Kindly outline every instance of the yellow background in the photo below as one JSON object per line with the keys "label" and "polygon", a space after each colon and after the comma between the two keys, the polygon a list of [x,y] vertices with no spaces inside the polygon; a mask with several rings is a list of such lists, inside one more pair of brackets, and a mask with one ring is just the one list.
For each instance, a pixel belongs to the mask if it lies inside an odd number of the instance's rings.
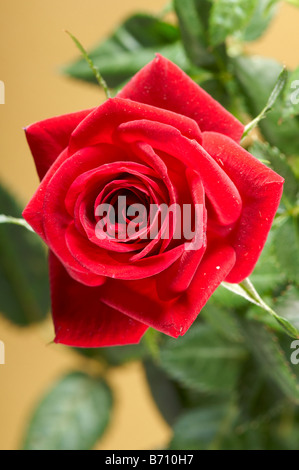
{"label": "yellow background", "polygon": [[[70,40],[62,30],[67,29],[77,36],[86,47],[91,46],[110,32],[119,21],[136,10],[159,12],[167,0],[51,0],[0,0],[0,80],[4,81],[6,88],[6,104],[0,106],[0,179],[10,187],[24,205],[36,189],[38,182],[31,157],[21,128],[41,119],[94,106],[101,103],[104,97],[101,91],[96,87],[70,80],[59,74],[59,66],[68,62],[78,54]],[[0,317],[0,340],[4,341],[6,349],[6,365],[0,365],[0,450],[18,448],[31,411],[36,402],[52,381],[66,371],[83,366],[77,356],[65,347],[48,344],[53,335],[51,323],[25,330],[15,328]],[[115,407],[111,425],[97,449],[133,449],[156,448],[164,444],[170,438],[170,430],[160,416],[150,396],[140,364],[134,363],[120,369],[116,369],[109,374],[109,380],[115,392]],[[248,50],[278,59],[290,67],[296,67],[299,63],[299,9],[284,4],[269,30],[260,42],[251,44]]]}

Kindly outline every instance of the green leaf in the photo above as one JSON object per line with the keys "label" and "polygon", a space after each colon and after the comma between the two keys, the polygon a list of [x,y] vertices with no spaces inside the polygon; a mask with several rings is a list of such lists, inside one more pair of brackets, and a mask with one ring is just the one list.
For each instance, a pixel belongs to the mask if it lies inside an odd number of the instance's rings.
{"label": "green leaf", "polygon": [[222,286],[233,292],[238,295],[241,296],[250,302],[258,306],[271,315],[279,324],[288,335],[293,338],[299,338],[299,332],[295,326],[290,323],[287,319],[280,316],[270,307],[265,303],[259,295],[251,282],[249,278],[247,278],[239,284],[232,284],[224,282],[223,281]]}
{"label": "green leaf", "polygon": [[287,2],[288,3],[295,6],[299,7],[299,0],[286,0]]}
{"label": "green leaf", "polygon": [[[7,319],[20,326],[25,326],[35,322],[43,320],[46,316],[50,308],[48,271],[46,257],[46,250],[36,235],[25,229],[23,226],[5,223],[0,223],[0,289],[1,293],[0,302],[0,310]],[[0,185],[0,212],[7,213],[12,217],[19,220],[21,216],[21,209],[10,194]],[[26,223],[21,219],[22,223]]]}
{"label": "green leaf", "polygon": [[[225,295],[217,296],[213,295],[205,306],[201,311],[201,315],[206,321],[215,331],[217,333],[234,342],[242,342],[242,337],[238,323],[233,312],[233,308],[229,308]],[[230,294],[231,299],[229,301],[236,298],[233,294]],[[226,294],[228,292],[222,288],[222,294]],[[220,289],[218,289],[217,295],[219,293]],[[219,303],[216,302],[219,298]]]}
{"label": "green leaf", "polygon": [[192,63],[199,67],[203,67],[209,69],[216,69],[223,67],[226,60],[226,53],[223,45],[212,50],[209,38],[209,20],[211,8],[211,2],[208,0],[174,0],[174,5],[176,13],[178,17],[183,43],[187,54]]}
{"label": "green leaf", "polygon": [[[187,69],[189,64],[179,39],[179,31],[177,27],[160,20],[153,16],[142,14],[137,14],[126,20],[116,31],[107,39],[88,52],[88,55],[110,88],[118,87],[124,83],[155,57],[155,53],[160,53],[176,63],[183,69]],[[72,77],[91,82],[96,82],[94,75],[87,63],[82,59],[73,63],[64,69],[64,72]]]}
{"label": "green leaf", "polygon": [[276,228],[274,236],[274,243],[276,251],[277,262],[279,263],[281,269],[290,281],[295,282],[299,285],[299,214],[295,217],[288,217],[283,224]]}
{"label": "green leaf", "polygon": [[183,414],[176,423],[174,427],[174,434],[170,446],[170,450],[201,450],[218,449],[222,438],[226,433],[231,434],[231,423],[235,415],[235,410],[225,402],[205,405],[204,403],[201,407],[195,408]]}
{"label": "green leaf", "polygon": [[285,103],[284,104],[285,108],[283,111],[283,117],[286,118],[295,116],[299,114],[299,67],[291,73],[289,75],[288,81],[285,89],[284,96]]}
{"label": "green leaf", "polygon": [[243,368],[238,387],[238,402],[240,413],[238,426],[246,429],[254,427],[255,429],[260,425],[268,421],[281,412],[286,403],[286,400],[280,389],[276,386],[273,386],[273,381],[268,379],[270,378],[264,374],[263,368],[260,369],[257,365],[256,361],[251,356]]}
{"label": "green leaf", "polygon": [[242,346],[231,341],[217,334],[210,326],[199,323],[194,325],[183,337],[175,340],[168,340],[165,345],[161,348],[160,355],[161,365],[165,371],[184,385],[197,390],[207,392],[219,392],[224,393],[232,390],[238,378],[240,367],[247,353]]}
{"label": "green leaf", "polygon": [[241,30],[247,26],[254,13],[257,4],[257,0],[215,0],[213,4],[210,17],[210,36],[211,44],[215,46],[225,41],[227,37]]}
{"label": "green leaf", "polygon": [[102,436],[109,422],[112,404],[112,398],[110,390],[107,385],[102,379],[94,378],[80,372],[74,372],[60,379],[44,397],[35,411],[29,426],[25,440],[24,450],[90,450]]}
{"label": "green leaf", "polygon": [[145,360],[143,363],[147,381],[153,398],[157,406],[163,417],[170,426],[172,426],[180,413],[181,413],[183,406],[178,388],[174,382],[170,380],[166,373],[151,360]]}
{"label": "green leaf", "polygon": [[282,176],[285,180],[284,189],[284,197],[287,197],[290,205],[296,204],[299,196],[299,183],[293,170],[285,156],[277,148],[269,146],[269,144],[257,141],[250,147],[249,151],[256,157],[260,159],[265,160],[269,162],[272,169]]}
{"label": "green leaf", "polygon": [[249,22],[245,28],[240,32],[240,36],[243,41],[252,41],[257,39],[265,32],[277,11],[277,4],[280,2],[277,0],[258,0],[254,11]]}
{"label": "green leaf", "polygon": [[106,83],[97,67],[96,67],[91,59],[83,46],[75,36],[70,33],[70,32],[66,31],[66,32],[70,37],[73,41],[77,48],[78,48],[90,69],[94,75],[95,78],[98,83],[103,89],[106,95],[107,100],[111,97],[110,92]]}
{"label": "green leaf", "polygon": [[271,380],[288,399],[297,404],[299,404],[299,387],[296,378],[292,372],[289,364],[282,350],[278,344],[276,337],[260,324],[249,320],[240,320],[240,324],[244,327],[242,331],[248,346],[259,368],[264,376]]}
{"label": "green leaf", "polygon": [[256,127],[262,119],[264,119],[266,116],[272,109],[279,96],[283,90],[286,84],[288,75],[287,69],[283,68],[278,77],[274,87],[271,93],[265,106],[259,114],[248,124],[245,127],[243,135],[243,138],[248,135],[248,133]]}
{"label": "green leaf", "polygon": [[[231,60],[236,78],[244,95],[248,110],[252,117],[257,116],[266,104],[281,71],[281,65],[272,59],[268,59],[256,56],[252,57],[240,56]],[[277,101],[272,110],[267,114],[266,118],[259,122],[259,126],[266,140],[273,146],[277,147],[284,153],[288,155],[298,154],[298,145],[296,137],[299,133],[299,119],[287,119],[281,121],[283,109],[282,105],[283,101],[281,96]]]}

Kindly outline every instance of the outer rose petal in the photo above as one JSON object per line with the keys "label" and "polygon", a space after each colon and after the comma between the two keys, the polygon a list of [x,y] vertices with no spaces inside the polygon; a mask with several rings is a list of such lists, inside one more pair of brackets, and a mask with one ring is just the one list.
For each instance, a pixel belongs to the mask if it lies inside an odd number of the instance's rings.
{"label": "outer rose petal", "polygon": [[184,135],[190,139],[194,139],[202,143],[201,132],[196,122],[185,115],[178,114],[165,109],[158,108],[126,99],[113,98],[108,100],[96,109],[76,128],[71,137],[69,146],[70,154],[72,154],[84,147],[98,144],[99,143],[114,143],[114,133],[116,128],[121,124],[135,120],[146,119],[155,123],[164,123],[177,129]]}
{"label": "outer rose petal", "polygon": [[50,273],[52,304],[52,312],[56,335],[54,342],[76,347],[95,347],[112,346],[138,343],[148,327],[144,324],[131,318],[104,304],[100,300],[99,287],[87,287],[73,280],[52,252],[50,252]]}
{"label": "outer rose petal", "polygon": [[25,130],[27,140],[33,156],[38,174],[41,181],[50,167],[59,155],[68,145],[71,134],[78,125],[92,110],[92,109],[82,111],[48,119],[28,126]]}
{"label": "outer rose petal", "polygon": [[222,281],[224,280],[235,264],[235,251],[229,246],[215,246],[207,251],[200,264],[187,290],[174,300],[170,301],[162,301],[157,293],[156,283],[160,281],[159,275],[145,280],[137,281],[120,281],[113,279],[107,281],[105,285],[99,288],[101,291],[101,300],[106,304],[139,321],[141,321],[158,330],[174,337],[185,334],[209,298]]}
{"label": "outer rose petal", "polygon": [[202,131],[216,131],[224,134],[239,142],[244,130],[244,126],[231,114],[226,110],[177,66],[162,56],[158,54],[156,58],[146,66],[139,71],[128,83],[117,96],[121,98],[127,98],[142,103],[173,111],[182,115],[190,117],[196,121]]}
{"label": "outer rose petal", "polygon": [[251,274],[264,246],[282,195],[284,179],[272,170],[260,162],[244,149],[227,137],[217,133],[207,132],[203,134],[203,147],[219,164],[228,175],[239,190],[243,203],[241,216],[237,228],[232,234],[231,243],[235,250],[237,258],[235,266],[226,278],[227,282],[238,283]]}

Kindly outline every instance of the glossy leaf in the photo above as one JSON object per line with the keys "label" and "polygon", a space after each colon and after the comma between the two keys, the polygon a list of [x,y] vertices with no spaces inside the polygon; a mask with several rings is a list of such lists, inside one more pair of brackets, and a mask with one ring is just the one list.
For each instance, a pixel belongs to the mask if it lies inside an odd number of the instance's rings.
{"label": "glossy leaf", "polygon": [[270,94],[265,106],[255,118],[249,123],[245,127],[243,137],[247,136],[266,116],[273,108],[278,98],[282,92],[286,84],[288,74],[287,70],[283,67],[277,79],[273,89]]}
{"label": "glossy leaf", "polygon": [[93,378],[81,372],[74,372],[60,379],[43,398],[33,415],[25,440],[24,450],[90,450],[102,436],[109,422],[112,404],[111,393],[106,383],[101,379]]}
{"label": "glossy leaf", "polygon": [[[187,69],[189,64],[179,39],[179,31],[177,27],[160,20],[153,16],[144,14],[136,14],[127,20],[117,28],[115,32],[107,39],[88,52],[88,54],[94,65],[99,71],[109,87],[113,88],[121,85],[155,57],[155,53],[160,53],[176,63],[183,69]],[[96,83],[94,74],[84,59],[75,62],[64,69],[64,72],[72,77]]]}
{"label": "glossy leaf", "polygon": [[257,0],[218,0],[213,3],[210,18],[210,36],[211,44],[215,46],[225,41],[227,37],[245,28],[248,24],[253,15],[257,4]]}
{"label": "glossy leaf", "polygon": [[[236,78],[244,95],[249,113],[253,118],[258,115],[265,106],[281,71],[282,66],[274,60],[256,56],[252,57],[239,56],[231,61],[235,71]],[[284,153],[288,155],[297,154],[298,150],[298,144],[294,136],[299,134],[299,119],[286,119],[282,121],[282,98],[280,97],[274,106],[271,112],[269,112],[266,118],[259,122],[259,127],[266,140],[273,146],[277,147]]]}
{"label": "glossy leaf", "polygon": [[[50,308],[49,297],[49,287],[48,270],[46,256],[46,250],[36,235],[22,226],[9,223],[0,223],[0,230],[0,311],[8,319],[12,322],[20,326],[26,326],[34,322],[43,320],[46,316]],[[0,213],[6,214],[19,220],[21,217],[21,209],[12,196],[0,185]]]}
{"label": "glossy leaf", "polygon": [[240,368],[243,361],[246,356],[246,352],[242,346],[217,334],[210,326],[199,323],[195,325],[188,331],[184,337],[174,340],[171,339],[167,341],[165,346],[161,348],[161,364],[165,371],[181,383],[189,387],[200,391],[211,392],[219,392],[224,393],[232,390],[237,381]]}
{"label": "glossy leaf", "polygon": [[209,20],[211,9],[211,2],[208,0],[174,0],[175,11],[178,17],[183,43],[187,54],[192,63],[199,67],[203,67],[209,69],[217,69],[223,66],[226,60],[226,54],[224,46],[217,47],[216,50],[212,50],[209,38]]}
{"label": "glossy leaf", "polygon": [[277,5],[279,2],[279,0],[259,0],[256,3],[255,9],[247,26],[240,31],[240,36],[243,41],[252,41],[257,39],[266,31],[272,20],[277,11]]}

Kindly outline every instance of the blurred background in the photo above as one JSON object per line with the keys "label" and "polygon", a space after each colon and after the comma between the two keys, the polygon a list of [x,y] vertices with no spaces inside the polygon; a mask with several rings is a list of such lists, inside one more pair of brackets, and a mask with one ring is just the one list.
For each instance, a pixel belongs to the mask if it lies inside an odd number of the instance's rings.
{"label": "blurred background", "polygon": [[[0,31],[0,78],[5,84],[5,105],[0,105],[0,179],[18,198],[22,206],[26,204],[39,184],[22,128],[31,123],[49,117],[95,106],[104,100],[104,95],[98,87],[71,80],[60,74],[60,67],[78,56],[77,50],[63,30],[68,29],[88,48],[106,36],[123,18],[136,11],[159,12],[165,5],[165,0],[111,0],[107,2],[96,0],[30,0],[26,2],[19,0],[1,0]],[[51,383],[63,373],[80,366],[80,358],[67,348],[51,344],[53,333],[51,322],[26,329],[16,328],[0,317],[0,339],[5,343],[6,364],[0,366],[0,450],[17,449],[20,445],[27,421],[36,402]],[[108,378],[115,392],[115,407],[111,424],[98,449],[146,449],[161,447],[170,438],[170,429],[159,415],[146,384],[141,366],[137,363],[131,363],[125,367],[112,369]],[[277,59],[291,68],[298,65],[299,35],[299,9],[284,4],[262,40],[250,44],[249,51]]]}

